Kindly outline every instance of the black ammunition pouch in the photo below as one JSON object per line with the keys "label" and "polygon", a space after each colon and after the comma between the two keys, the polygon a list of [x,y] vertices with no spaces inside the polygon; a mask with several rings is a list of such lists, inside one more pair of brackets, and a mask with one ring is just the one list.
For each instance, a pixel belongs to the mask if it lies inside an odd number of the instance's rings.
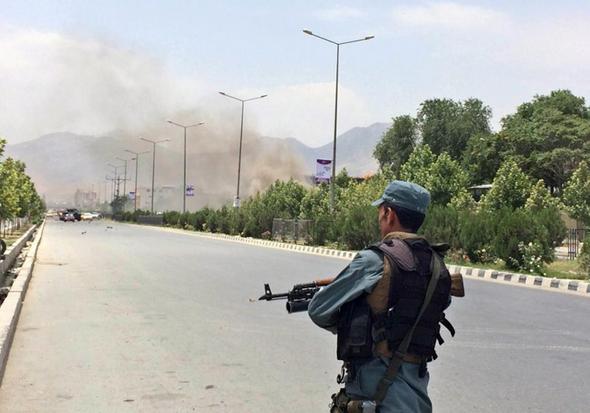
{"label": "black ammunition pouch", "polygon": [[372,318],[370,308],[364,295],[342,306],[337,329],[337,359],[347,362],[363,359],[370,359],[373,355]]}

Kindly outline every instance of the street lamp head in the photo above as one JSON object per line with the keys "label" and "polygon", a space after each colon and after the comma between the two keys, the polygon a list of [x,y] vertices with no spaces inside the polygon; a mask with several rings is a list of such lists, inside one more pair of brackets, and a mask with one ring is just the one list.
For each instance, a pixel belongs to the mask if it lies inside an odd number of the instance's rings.
{"label": "street lamp head", "polygon": [[225,93],[221,91],[217,92],[222,95],[226,96],[226,93]]}
{"label": "street lamp head", "polygon": [[263,98],[268,96],[266,93],[265,95],[261,95],[260,98]]}
{"label": "street lamp head", "polygon": [[312,31],[308,30],[309,29],[304,29],[303,31],[304,33],[309,35],[313,35]]}
{"label": "street lamp head", "polygon": [[375,36],[372,35],[370,36],[365,37],[364,41],[365,40],[369,40],[374,38]]}

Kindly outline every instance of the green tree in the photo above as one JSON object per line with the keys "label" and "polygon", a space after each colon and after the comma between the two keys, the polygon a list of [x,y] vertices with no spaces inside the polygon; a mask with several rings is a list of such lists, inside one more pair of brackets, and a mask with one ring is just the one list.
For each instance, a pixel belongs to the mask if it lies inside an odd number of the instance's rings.
{"label": "green tree", "polygon": [[349,183],[353,182],[353,180],[348,173],[347,169],[343,168],[337,175],[336,173],[335,182],[335,187],[340,188],[345,188],[351,184]]}
{"label": "green tree", "polygon": [[[289,181],[283,182],[278,180],[273,183],[266,191],[258,193],[254,196],[249,198],[243,205],[244,221],[244,234],[248,236],[260,237],[262,233],[272,231],[273,218],[295,219],[300,215],[301,203],[306,193],[305,187],[291,179]],[[219,227],[219,222],[215,222]]]}
{"label": "green tree", "polygon": [[[329,187],[327,184],[322,184],[307,191],[301,202],[300,219],[308,219],[313,221],[312,238],[312,242],[317,245],[323,245],[327,240],[334,241],[336,238],[334,228],[334,215],[330,212]],[[335,205],[340,205],[339,200]]]}
{"label": "green tree", "polygon": [[524,206],[532,189],[532,185],[529,178],[512,159],[503,163],[499,169],[493,181],[491,189],[483,198],[480,202],[485,209],[492,210],[496,210],[507,207],[513,209],[519,208]]}
{"label": "green tree", "polygon": [[416,183],[425,187],[429,186],[431,177],[430,171],[432,166],[438,157],[433,153],[429,145],[418,145],[407,160],[402,166],[400,170],[400,178],[404,180]]}
{"label": "green tree", "polygon": [[550,208],[554,208],[558,209],[560,205],[559,199],[552,196],[542,180],[540,179],[532,186],[529,197],[526,201],[525,205],[525,209],[533,211],[539,211]]}
{"label": "green tree", "polygon": [[[39,196],[31,179],[25,172],[26,168],[24,162],[8,158],[0,163],[0,217],[4,218],[23,217],[30,217],[36,220],[40,217],[45,209],[43,202]],[[2,153],[5,141],[0,138],[0,154]]]}
{"label": "green tree", "polygon": [[572,175],[564,190],[563,197],[563,201],[569,211],[574,218],[583,222],[587,225],[590,225],[590,169],[587,162],[582,161]]}
{"label": "green tree", "polygon": [[557,90],[546,96],[537,96],[530,102],[525,103],[519,106],[515,114],[507,116],[502,120],[502,129],[499,133],[500,147],[502,151],[501,157],[505,159],[512,158],[517,161],[525,173],[536,179],[543,179],[545,183],[550,189],[552,193],[560,192],[580,161],[590,159],[590,111],[585,105],[584,98],[578,97],[567,90]]}
{"label": "green tree", "polygon": [[429,190],[431,194],[431,203],[439,205],[447,205],[454,196],[465,190],[466,185],[468,181],[468,176],[463,170],[458,162],[454,160],[445,152],[437,156],[433,154],[428,145],[419,145],[410,156],[407,162],[403,164],[400,173],[401,179],[419,184]]}
{"label": "green tree", "polygon": [[470,138],[474,135],[484,133],[490,134],[489,121],[491,117],[491,109],[478,99],[468,99],[463,102],[446,99],[431,99],[423,102],[418,113],[417,120],[423,143],[429,145],[435,155],[446,151],[454,160],[461,160],[463,152]]}
{"label": "green tree", "polygon": [[418,130],[416,120],[409,115],[405,115],[394,118],[392,125],[385,133],[376,146],[373,155],[378,162],[381,169],[390,169],[394,174],[398,173],[403,163],[406,162],[414,149],[418,138]]}
{"label": "green tree", "polygon": [[20,202],[19,183],[20,179],[19,175],[20,171],[17,161],[11,158],[8,158],[0,164],[0,217],[5,218],[10,218],[18,216],[20,212]]}
{"label": "green tree", "polygon": [[339,210],[334,220],[334,228],[333,233],[338,240],[348,248],[354,250],[361,249],[378,240],[380,235],[377,217],[377,209],[371,206],[371,202],[379,198],[389,181],[388,175],[380,173],[371,177],[364,181],[352,184],[343,190],[339,202]]}
{"label": "green tree", "polygon": [[[110,204],[113,214],[119,214],[123,213],[125,204],[127,200],[127,196],[116,196],[111,202]],[[177,221],[175,224],[179,221],[177,219]]]}
{"label": "green tree", "polygon": [[498,135],[490,133],[479,133],[471,136],[463,153],[462,165],[466,171],[468,171],[471,183],[477,185],[487,183],[491,183],[501,163],[501,153],[499,143]]}
{"label": "green tree", "polygon": [[454,208],[459,211],[459,210],[474,211],[477,207],[477,203],[474,199],[472,195],[465,189],[459,191],[450,199],[449,206]]}

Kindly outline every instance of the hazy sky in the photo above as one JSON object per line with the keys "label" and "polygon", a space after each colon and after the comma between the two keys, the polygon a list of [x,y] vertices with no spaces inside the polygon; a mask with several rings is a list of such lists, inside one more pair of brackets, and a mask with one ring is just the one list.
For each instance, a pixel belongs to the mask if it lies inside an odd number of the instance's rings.
{"label": "hazy sky", "polygon": [[339,132],[403,114],[414,114],[421,101],[434,97],[461,99],[478,97],[493,108],[495,128],[502,116],[513,111],[519,103],[558,88],[570,88],[575,94],[589,98],[590,38],[590,1],[400,1],[342,2],[318,1],[123,1],[0,1],[0,134],[13,143],[57,131],[97,134],[119,129],[138,129],[146,122],[163,121],[170,113],[198,108],[198,113],[228,111],[228,121],[233,121],[237,103],[216,94],[220,90],[246,97],[268,92],[268,98],[248,104],[246,121],[264,135],[284,137],[293,136],[314,147],[329,142],[332,136],[335,62],[335,46],[301,33],[304,27],[338,42],[374,34],[373,40],[341,47],[341,90]]}

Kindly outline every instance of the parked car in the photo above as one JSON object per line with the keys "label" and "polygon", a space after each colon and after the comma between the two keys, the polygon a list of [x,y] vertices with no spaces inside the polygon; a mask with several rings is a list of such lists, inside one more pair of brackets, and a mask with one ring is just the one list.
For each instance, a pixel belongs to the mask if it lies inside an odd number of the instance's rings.
{"label": "parked car", "polygon": [[84,221],[91,221],[95,219],[95,215],[93,213],[87,212],[85,212],[81,214],[81,220]]}

